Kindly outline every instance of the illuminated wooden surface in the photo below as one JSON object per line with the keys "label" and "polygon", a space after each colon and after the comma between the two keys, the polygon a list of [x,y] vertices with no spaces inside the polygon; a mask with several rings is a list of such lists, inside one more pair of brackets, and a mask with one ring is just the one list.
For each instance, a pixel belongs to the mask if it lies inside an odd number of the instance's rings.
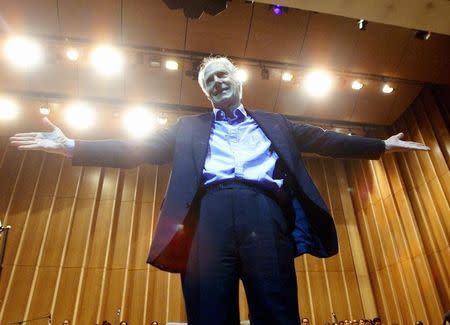
{"label": "illuminated wooden surface", "polygon": [[[7,148],[4,136],[0,141],[0,219],[11,227],[0,285],[0,324],[52,313],[55,324],[67,318],[76,324],[99,324],[105,319],[117,323],[120,317],[132,324],[147,324],[152,320],[165,321],[182,321],[186,319],[178,275],[165,273],[145,264],[147,252],[170,172],[170,166],[143,166],[130,170],[90,167],[72,167],[69,161],[55,156],[36,152],[23,153]],[[335,218],[340,242],[340,254],[327,260],[304,256],[296,259],[301,314],[309,317],[315,325],[330,321],[332,310],[342,319],[354,319],[379,315],[388,323],[407,324],[419,319],[429,324],[439,324],[441,314],[450,303],[449,260],[449,206],[450,188],[448,131],[431,92],[426,91],[396,125],[396,129],[406,130],[409,138],[425,142],[432,148],[432,152],[388,155],[379,161],[353,161],[307,158],[306,164]],[[248,312],[244,293],[241,287],[241,319],[247,319]]]}

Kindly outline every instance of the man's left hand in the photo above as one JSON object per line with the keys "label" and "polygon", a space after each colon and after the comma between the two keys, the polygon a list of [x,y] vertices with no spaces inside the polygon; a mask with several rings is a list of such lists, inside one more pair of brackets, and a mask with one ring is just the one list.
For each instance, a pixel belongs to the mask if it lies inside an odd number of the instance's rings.
{"label": "man's left hand", "polygon": [[405,141],[401,140],[405,134],[401,133],[397,134],[392,136],[385,140],[384,139],[385,145],[385,151],[386,153],[391,152],[398,152],[414,150],[423,151],[429,151],[430,149],[429,147],[421,143],[410,141]]}

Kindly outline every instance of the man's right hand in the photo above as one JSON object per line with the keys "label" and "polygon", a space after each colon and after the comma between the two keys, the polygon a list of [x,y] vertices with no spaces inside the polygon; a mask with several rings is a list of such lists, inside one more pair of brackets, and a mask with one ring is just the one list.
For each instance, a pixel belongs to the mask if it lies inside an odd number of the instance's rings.
{"label": "man's right hand", "polygon": [[43,117],[43,123],[51,130],[48,132],[40,132],[20,133],[16,134],[10,138],[10,144],[17,147],[20,150],[42,150],[46,152],[53,153],[66,156],[71,158],[74,145],[74,141],[66,137],[61,130],[47,119],[47,117]]}

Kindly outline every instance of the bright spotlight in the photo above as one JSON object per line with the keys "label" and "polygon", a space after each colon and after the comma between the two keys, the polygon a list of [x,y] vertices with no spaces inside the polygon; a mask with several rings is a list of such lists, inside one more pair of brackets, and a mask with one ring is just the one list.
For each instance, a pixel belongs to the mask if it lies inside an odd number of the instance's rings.
{"label": "bright spotlight", "polygon": [[237,79],[242,83],[246,82],[248,79],[248,75],[247,71],[242,69],[238,69],[236,73]]}
{"label": "bright spotlight", "polygon": [[65,121],[73,128],[81,130],[87,129],[93,125],[95,119],[95,115],[93,111],[90,107],[83,103],[75,103],[66,108],[65,115]]}
{"label": "bright spotlight", "polygon": [[14,65],[20,68],[30,68],[35,66],[42,61],[43,57],[43,51],[40,45],[36,42],[30,39],[24,37],[20,37],[12,37],[7,40],[4,48],[5,54],[8,60]]}
{"label": "bright spotlight", "polygon": [[132,136],[136,138],[142,138],[147,136],[153,131],[155,123],[155,117],[147,109],[140,107],[129,110],[126,114],[123,121],[123,125]]}
{"label": "bright spotlight", "polygon": [[357,90],[358,90],[362,89],[364,85],[358,80],[354,80],[352,83],[352,89]]}
{"label": "bright spotlight", "polygon": [[79,51],[77,49],[73,48],[69,48],[68,50],[67,48],[66,54],[67,58],[71,61],[77,61],[79,57]]}
{"label": "bright spotlight", "polygon": [[392,93],[394,89],[394,88],[387,83],[386,82],[383,86],[382,91],[383,93],[388,94]]}
{"label": "bright spotlight", "polygon": [[167,60],[165,63],[165,65],[166,69],[171,70],[178,70],[179,66],[178,62],[174,60]]}
{"label": "bright spotlight", "polygon": [[324,71],[312,71],[305,76],[304,82],[304,86],[306,90],[311,96],[316,97],[323,97],[328,94],[332,87],[333,82],[332,78],[330,74]]}
{"label": "bright spotlight", "polygon": [[293,80],[293,74],[291,72],[285,71],[287,72],[283,72],[282,75],[282,80],[288,82]]}
{"label": "bright spotlight", "polygon": [[6,98],[0,98],[0,120],[3,120],[7,121],[12,120],[16,118],[18,114],[18,107],[16,103],[10,99]]}
{"label": "bright spotlight", "polygon": [[93,66],[97,72],[104,76],[111,76],[116,75],[122,70],[124,63],[124,59],[122,53],[118,50],[112,47],[108,46],[99,46],[92,51],[91,56],[91,62]]}

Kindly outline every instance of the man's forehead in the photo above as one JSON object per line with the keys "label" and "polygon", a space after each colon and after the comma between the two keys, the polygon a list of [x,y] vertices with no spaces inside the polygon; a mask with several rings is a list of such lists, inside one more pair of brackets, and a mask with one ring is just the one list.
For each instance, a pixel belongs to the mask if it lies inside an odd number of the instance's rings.
{"label": "man's forehead", "polygon": [[215,61],[217,62],[212,62],[207,65],[205,69],[205,76],[219,71],[224,71],[231,72],[231,68],[230,65],[220,61]]}

